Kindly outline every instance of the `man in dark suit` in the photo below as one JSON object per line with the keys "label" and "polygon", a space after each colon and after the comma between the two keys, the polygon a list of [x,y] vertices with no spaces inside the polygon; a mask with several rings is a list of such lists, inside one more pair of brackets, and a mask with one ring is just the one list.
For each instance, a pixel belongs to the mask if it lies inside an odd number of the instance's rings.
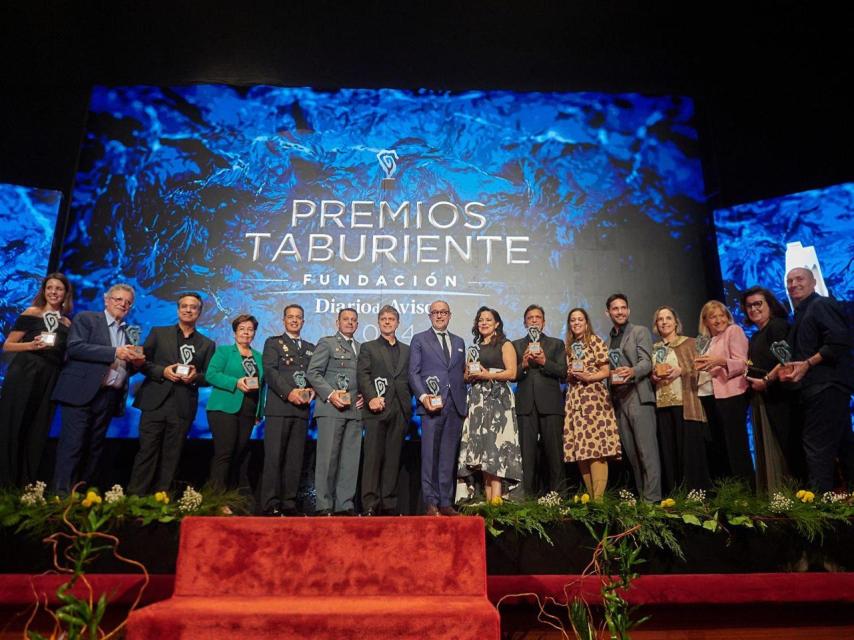
{"label": "man in dark suit", "polygon": [[304,325],[304,310],[299,304],[288,304],[283,311],[284,334],[267,338],[264,346],[262,360],[267,386],[267,395],[265,407],[264,462],[261,484],[261,503],[264,514],[272,516],[287,516],[298,515],[296,500],[303,463],[309,415],[309,407],[315,393],[308,384],[306,376],[310,360],[315,350],[315,345],[301,338],[301,330]]}
{"label": "man in dark suit", "polygon": [[204,375],[215,348],[215,343],[195,329],[203,307],[200,293],[188,292],[178,298],[178,324],[152,328],[143,345],[146,361],[141,370],[146,379],[137,392],[134,405],[141,410],[139,426],[139,450],[135,459],[128,488],[129,493],[139,495],[170,489],[175,478],[184,442],[197,411],[199,386],[206,384]]}
{"label": "man in dark suit", "polygon": [[354,502],[361,449],[361,411],[364,399],[358,394],[356,364],[360,346],[353,337],[358,325],[358,315],[355,309],[345,308],[340,310],[336,321],[337,333],[320,339],[308,366],[307,379],[319,396],[314,410],[318,426],[318,434],[315,469],[316,515],[356,515]]}
{"label": "man in dark suit", "polygon": [[59,376],[52,397],[60,406],[62,426],[58,446],[52,489],[58,493],[67,493],[79,479],[90,484],[95,480],[108,426],[112,417],[123,413],[128,376],[133,373],[132,367],[142,365],[144,358],[134,350],[128,338],[124,321],[134,302],[134,289],[128,284],[115,284],[104,295],[105,308],[102,312],[82,311],[75,316],[69,331],[66,362]]}
{"label": "man in dark suit", "polygon": [[548,480],[543,489],[565,494],[567,488],[563,451],[563,429],[565,410],[565,398],[560,385],[566,381],[567,371],[566,351],[563,341],[544,334],[544,309],[534,303],[524,311],[524,324],[529,333],[526,337],[513,341],[518,359],[516,398],[516,412],[519,419],[520,438],[523,472],[523,489],[526,496],[535,498],[538,454],[538,438],[542,444],[548,471]]}
{"label": "man in dark suit", "polygon": [[623,450],[630,463],[638,493],[646,502],[657,502],[661,500],[661,473],[656,424],[655,405],[655,393],[649,376],[652,370],[652,337],[649,329],[629,322],[630,311],[626,295],[617,293],[610,296],[606,302],[607,313],[612,322],[609,350],[620,352],[620,363],[611,370],[610,386]]}
{"label": "man in dark suit", "polygon": [[816,277],[809,268],[793,268],[786,276],[787,288],[794,310],[794,321],[788,340],[792,350],[793,361],[777,370],[781,381],[800,383],[800,398],[804,419],[802,438],[808,471],[808,486],[816,491],[826,492],[832,490],[834,485],[834,460],[842,453],[846,437],[851,428],[850,399],[854,386],[854,364],[852,360],[851,328],[843,310],[834,298],[820,296],[816,291]]}
{"label": "man in dark suit", "polygon": [[465,346],[463,339],[448,332],[451,313],[448,303],[439,299],[430,305],[429,313],[431,328],[414,336],[410,348],[409,384],[419,402],[417,412],[422,418],[421,474],[423,498],[427,515],[457,515],[453,506],[458,452],[463,420],[467,413],[466,390],[464,379]]}
{"label": "man in dark suit", "polygon": [[357,363],[358,388],[365,401],[362,413],[365,426],[364,454],[361,484],[363,515],[396,515],[400,456],[404,437],[412,414],[411,395],[408,380],[409,358],[409,346],[396,339],[396,331],[399,325],[399,312],[393,306],[387,305],[380,309],[378,316],[380,337],[361,346]]}

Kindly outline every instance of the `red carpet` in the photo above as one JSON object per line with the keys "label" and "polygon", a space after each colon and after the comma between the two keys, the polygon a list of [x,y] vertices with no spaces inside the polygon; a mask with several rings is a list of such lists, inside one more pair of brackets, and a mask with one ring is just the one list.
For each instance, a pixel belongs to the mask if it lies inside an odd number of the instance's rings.
{"label": "red carpet", "polygon": [[241,637],[274,638],[398,638],[479,639],[499,637],[499,616],[486,597],[485,534],[482,519],[462,517],[336,518],[289,519],[187,517],[182,523],[174,596],[133,613],[128,624],[128,640],[139,640],[158,637],[215,639]]}

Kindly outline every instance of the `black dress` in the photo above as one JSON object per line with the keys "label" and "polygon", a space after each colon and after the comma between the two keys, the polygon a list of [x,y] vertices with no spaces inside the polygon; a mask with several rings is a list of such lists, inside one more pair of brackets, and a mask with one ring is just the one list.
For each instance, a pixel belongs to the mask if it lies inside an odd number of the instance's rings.
{"label": "black dress", "polygon": [[[773,461],[774,451],[778,451],[784,456],[782,474],[797,477],[803,477],[805,462],[800,438],[798,392],[794,385],[773,381],[763,393],[752,392],[752,402],[755,446],[757,457],[757,472],[760,488],[768,488],[763,475],[775,476],[771,468],[776,466]],[[748,355],[754,369],[747,374],[759,377],[772,370],[779,363],[770,350],[770,344],[787,339],[790,328],[786,319],[775,317],[750,337]],[[767,425],[760,416],[767,417]],[[767,454],[769,461],[763,460]],[[769,487],[776,490],[780,486]]]}
{"label": "black dress", "polygon": [[[57,337],[55,346],[33,351],[19,352],[15,354],[9,366],[0,396],[0,486],[25,486],[36,481],[42,455],[49,431],[55,407],[51,397],[65,354],[68,332],[68,328],[61,322],[56,330]],[[30,342],[45,330],[44,320],[39,316],[21,315],[16,320],[12,330],[25,332],[21,342]]]}

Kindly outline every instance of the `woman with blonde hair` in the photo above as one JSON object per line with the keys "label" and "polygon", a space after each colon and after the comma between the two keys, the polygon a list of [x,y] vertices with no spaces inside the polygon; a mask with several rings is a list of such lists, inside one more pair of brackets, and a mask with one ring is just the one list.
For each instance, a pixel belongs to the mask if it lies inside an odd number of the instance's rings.
{"label": "woman with blonde hair", "polygon": [[564,425],[564,459],[568,462],[577,462],[586,488],[593,499],[601,499],[607,487],[609,459],[621,459],[621,447],[617,423],[609,391],[604,382],[609,375],[608,349],[604,341],[593,333],[588,314],[584,309],[576,308],[570,311],[567,318],[566,347],[569,373],[566,397],[566,413]]}
{"label": "woman with blonde hair", "polygon": [[698,395],[697,373],[694,369],[694,360],[697,355],[696,340],[682,335],[682,326],[677,312],[670,306],[661,306],[654,312],[652,328],[662,339],[653,345],[653,357],[654,365],[651,378],[656,388],[657,431],[663,478],[664,493],[669,493],[682,484],[687,490],[704,489],[710,485],[704,435],[705,414]]}
{"label": "woman with blonde hair", "polygon": [[746,424],[749,385],[745,377],[748,358],[748,340],[743,330],[735,324],[732,314],[724,304],[716,300],[710,300],[702,306],[699,322],[699,335],[705,337],[703,341],[710,340],[706,349],[699,349],[700,354],[694,361],[696,369],[708,375],[700,377],[699,395],[707,416],[711,438],[709,462],[714,477],[732,476],[748,482],[752,488],[755,484],[753,465],[750,454]]}

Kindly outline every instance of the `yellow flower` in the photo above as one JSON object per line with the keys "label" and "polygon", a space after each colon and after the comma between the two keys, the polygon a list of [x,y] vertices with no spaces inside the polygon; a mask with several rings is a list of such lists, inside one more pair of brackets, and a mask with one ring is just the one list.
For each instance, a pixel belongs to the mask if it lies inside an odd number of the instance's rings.
{"label": "yellow flower", "polygon": [[503,504],[503,500],[501,496],[494,496],[490,501],[490,505],[495,506],[500,506]]}
{"label": "yellow flower", "polygon": [[89,508],[94,505],[102,503],[102,499],[94,490],[89,490],[86,495],[81,504],[86,508]]}
{"label": "yellow flower", "polygon": [[815,498],[815,494],[810,491],[801,491],[802,495],[799,496],[802,502],[807,503],[812,503]]}
{"label": "yellow flower", "polygon": [[578,495],[574,495],[576,496],[573,496],[573,503],[577,503],[580,501],[580,497]]}
{"label": "yellow flower", "polygon": [[807,493],[804,489],[800,490],[796,493],[796,498],[801,499],[803,499],[804,495]]}
{"label": "yellow flower", "polygon": [[582,504],[586,504],[590,501],[590,497],[589,494],[585,493],[580,497],[580,501]]}
{"label": "yellow flower", "polygon": [[672,498],[668,498],[661,501],[660,506],[664,508],[668,508],[672,507],[676,505],[676,501]]}
{"label": "yellow flower", "polygon": [[168,504],[170,500],[169,499],[168,495],[165,491],[161,491],[155,493],[154,497],[157,502],[161,502],[164,504]]}

